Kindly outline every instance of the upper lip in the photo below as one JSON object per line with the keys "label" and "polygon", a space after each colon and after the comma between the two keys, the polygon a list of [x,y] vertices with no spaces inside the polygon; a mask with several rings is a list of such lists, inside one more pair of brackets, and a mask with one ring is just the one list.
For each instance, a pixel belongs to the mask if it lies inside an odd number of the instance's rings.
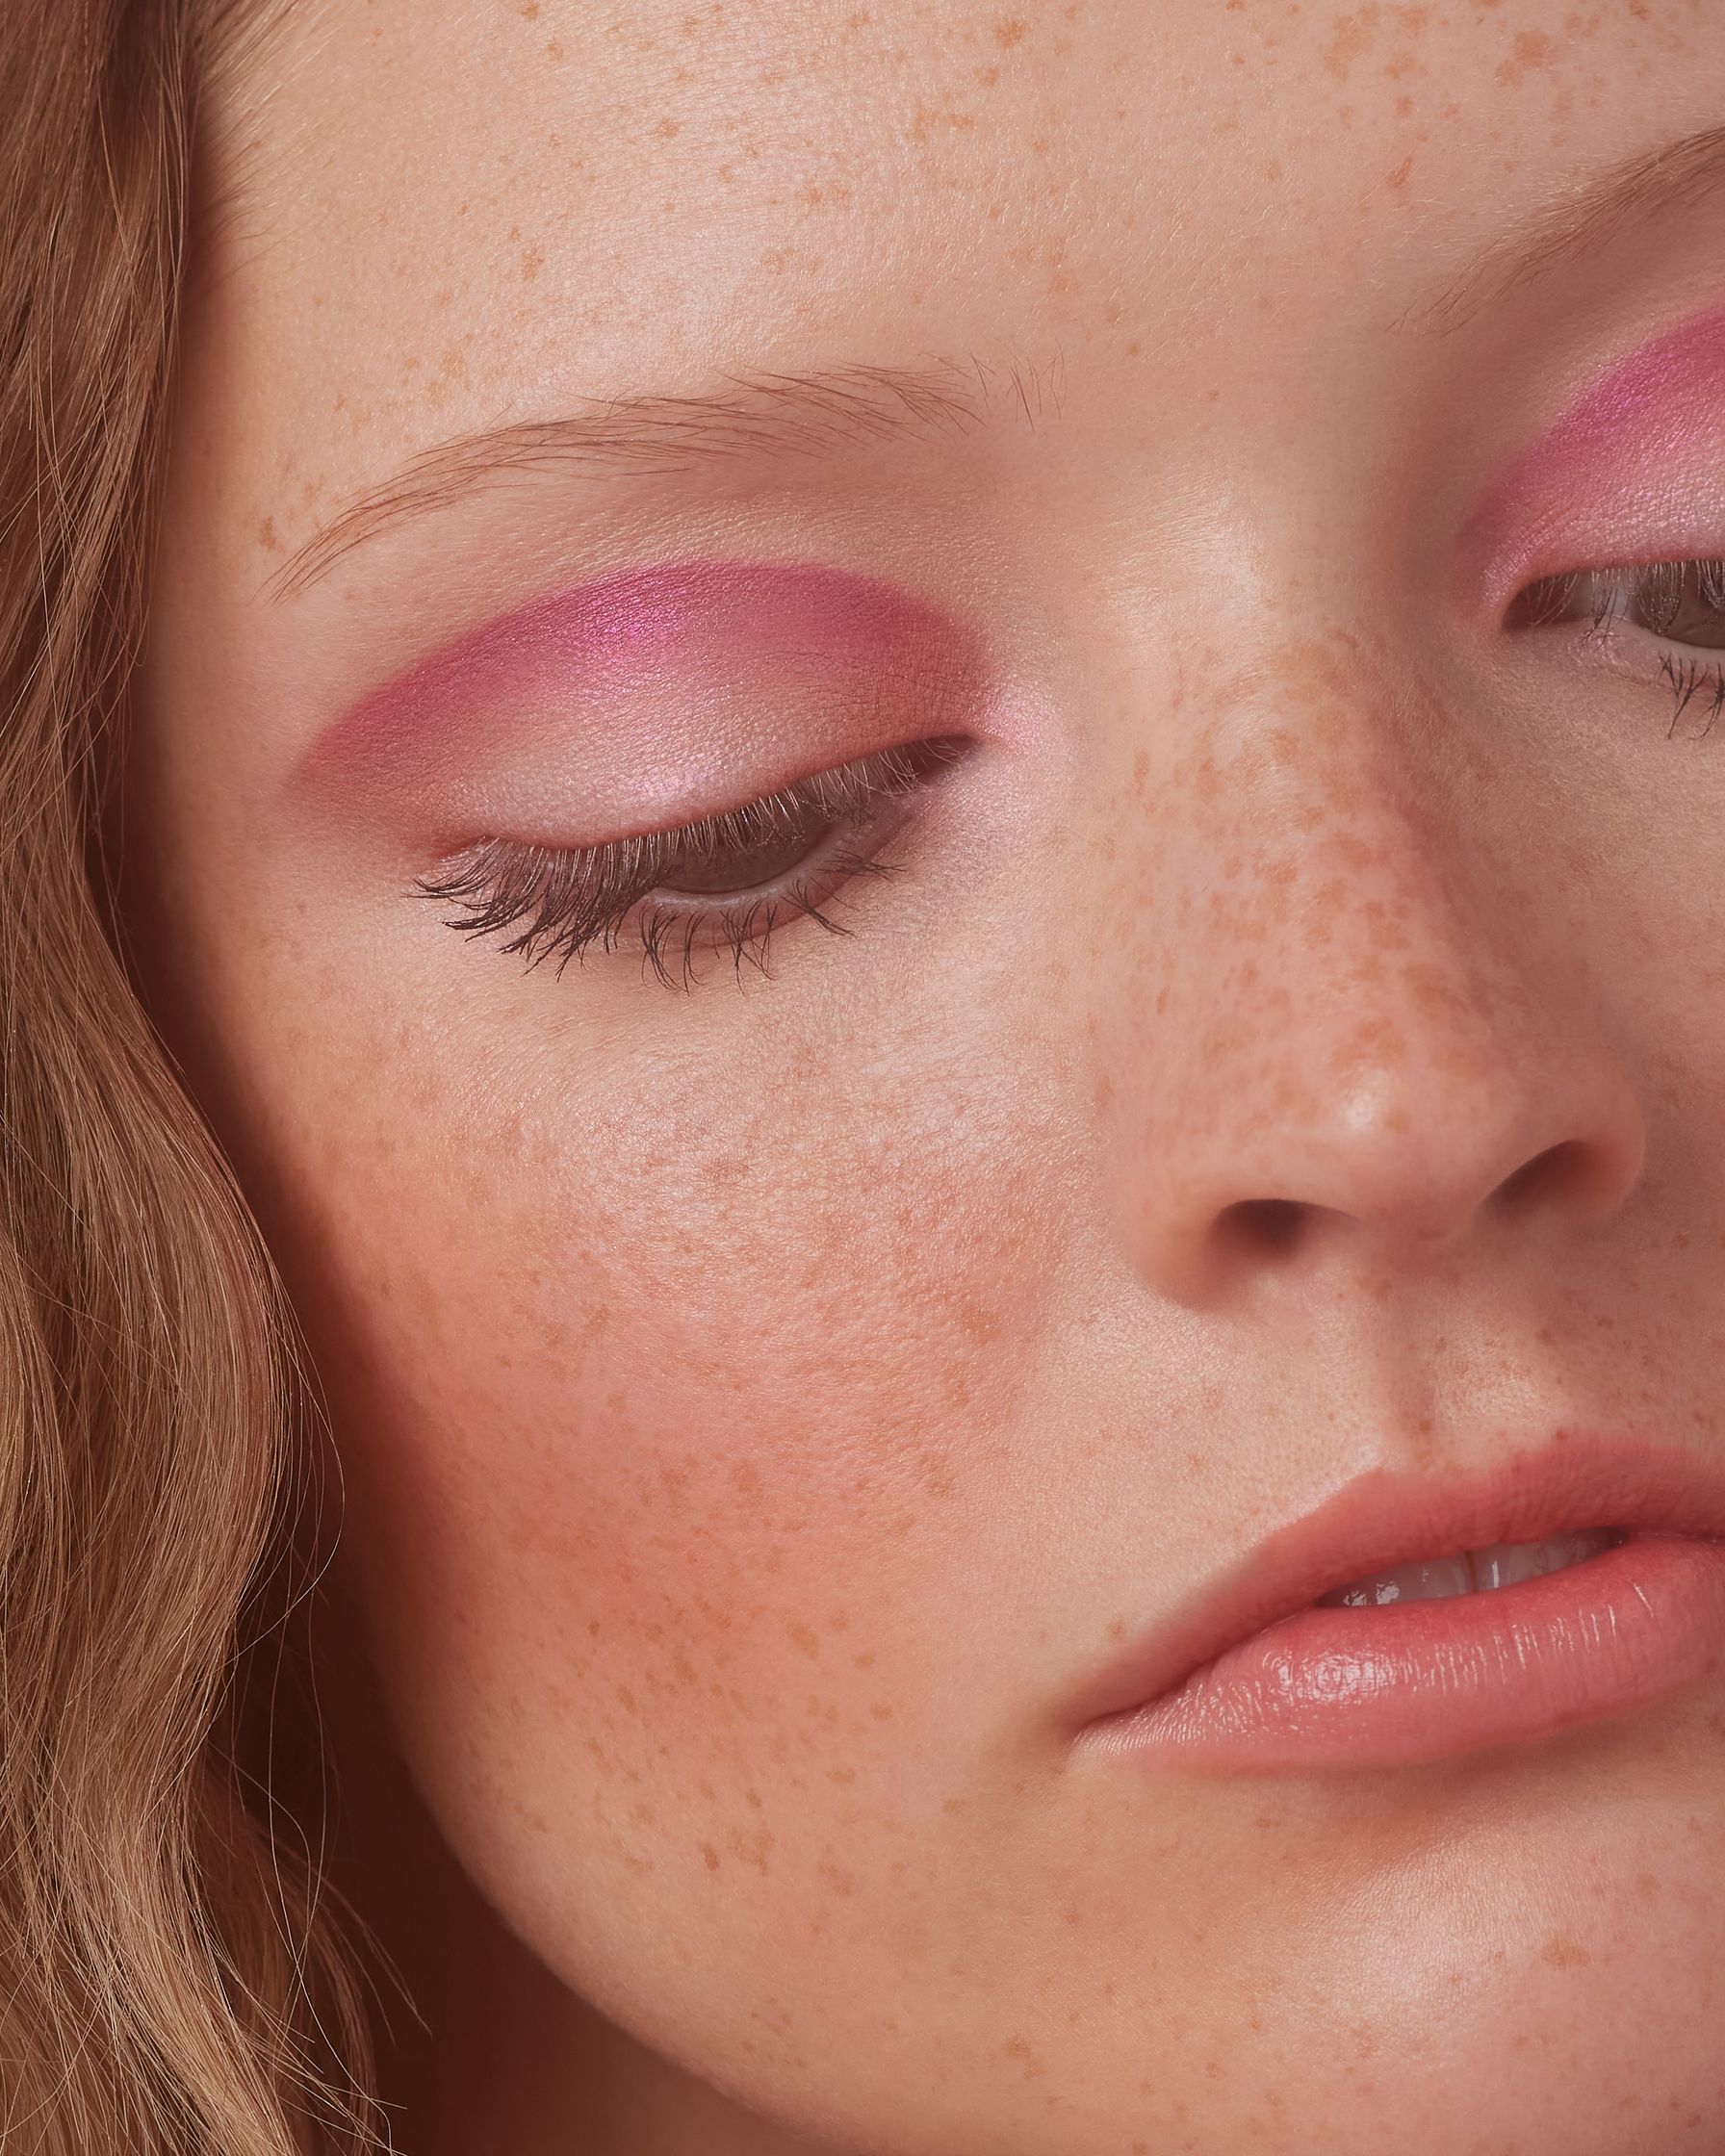
{"label": "upper lip", "polygon": [[1146,1705],[1179,1686],[1221,1654],[1348,1583],[1408,1562],[1449,1556],[1493,1544],[1526,1544],[1566,1532],[1603,1527],[1704,1538],[1725,1537],[1725,1460],[1709,1462],[1682,1445],[1653,1438],[1560,1428],[1546,1443],[1466,1477],[1443,1477],[1386,1467],[1373,1468],[1340,1489],[1315,1511],[1274,1532],[1127,1647],[1084,1686],[1075,1705],[1080,1724]]}

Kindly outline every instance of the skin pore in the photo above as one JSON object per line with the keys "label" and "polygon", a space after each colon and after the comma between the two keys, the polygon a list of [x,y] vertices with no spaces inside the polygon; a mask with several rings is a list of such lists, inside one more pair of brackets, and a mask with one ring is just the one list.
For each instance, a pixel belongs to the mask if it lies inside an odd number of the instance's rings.
{"label": "skin pore", "polygon": [[[1721,1461],[1725,735],[1702,688],[1681,718],[1651,630],[1511,618],[1517,591],[1562,573],[1725,552],[1725,375],[1702,324],[1725,295],[1725,63],[1705,4],[1395,4],[708,0],[296,0],[217,77],[161,557],[123,805],[127,900],[148,994],[266,1223],[327,1392],[345,1505],[322,1648],[332,1751],[348,1801],[337,1873],[400,1963],[428,2026],[399,2014],[385,2080],[410,2155],[1363,2156],[1408,2128],[1426,2156],[1709,2151],[1725,2131],[1725,1676],[1617,1721],[1400,1771],[1201,1777],[1073,1753],[1065,1707],[1095,1669],[1263,1539],[1374,1466],[1471,1473],[1575,1424],[1653,1430]],[[879,797],[882,872],[809,893],[844,936],[782,906],[763,956],[673,927],[654,969],[635,921],[532,968],[414,886],[479,839],[568,851],[659,834],[906,743],[941,736],[964,753]]]}

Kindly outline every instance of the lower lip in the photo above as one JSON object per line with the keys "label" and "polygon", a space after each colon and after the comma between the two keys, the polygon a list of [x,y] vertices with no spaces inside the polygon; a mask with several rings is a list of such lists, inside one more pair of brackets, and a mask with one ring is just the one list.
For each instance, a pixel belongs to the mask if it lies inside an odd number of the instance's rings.
{"label": "lower lip", "polygon": [[1503,1745],[1524,1744],[1656,1703],[1725,1666],[1725,1542],[1638,1533],[1604,1553],[1536,1579],[1455,1597],[1374,1607],[1313,1606],[1289,1616],[1219,1656],[1168,1695],[1092,1725],[1085,1742],[1101,1751],[1148,1755],[1162,1762],[1249,1774],[1401,1766]]}

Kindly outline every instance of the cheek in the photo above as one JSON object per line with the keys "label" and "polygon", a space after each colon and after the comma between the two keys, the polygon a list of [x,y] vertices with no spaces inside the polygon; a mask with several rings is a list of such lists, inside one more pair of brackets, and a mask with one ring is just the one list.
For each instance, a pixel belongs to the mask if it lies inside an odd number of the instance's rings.
{"label": "cheek", "polygon": [[980,1592],[1026,1348],[1047,1322],[1059,1150],[1014,1098],[916,1074],[914,1035],[875,1049],[876,1079],[853,1081],[845,1057],[792,1060],[765,1089],[693,1055],[658,1064],[650,1091],[597,1054],[453,1074],[449,1028],[401,1026],[279,1082],[290,1118],[273,1143],[292,1218],[283,1259],[331,1398],[346,1500],[341,1556],[404,1718],[441,1719],[451,1698],[517,1703],[522,1720],[563,1731],[560,1773],[595,1774],[594,1731],[609,1727],[605,1758],[664,1777],[665,1756],[708,1756],[767,1720],[830,1749],[839,1729],[871,1736],[939,1695],[940,1637]]}

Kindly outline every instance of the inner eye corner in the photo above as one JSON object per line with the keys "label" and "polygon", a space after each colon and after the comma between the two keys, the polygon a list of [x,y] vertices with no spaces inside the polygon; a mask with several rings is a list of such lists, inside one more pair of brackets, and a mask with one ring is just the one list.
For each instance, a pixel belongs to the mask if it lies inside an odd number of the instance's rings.
{"label": "inner eye corner", "polygon": [[1582,571],[1565,571],[1547,575],[1533,579],[1520,588],[1509,601],[1503,616],[1503,626],[1509,629],[1534,629],[1551,625],[1563,619],[1573,604],[1583,578]]}

